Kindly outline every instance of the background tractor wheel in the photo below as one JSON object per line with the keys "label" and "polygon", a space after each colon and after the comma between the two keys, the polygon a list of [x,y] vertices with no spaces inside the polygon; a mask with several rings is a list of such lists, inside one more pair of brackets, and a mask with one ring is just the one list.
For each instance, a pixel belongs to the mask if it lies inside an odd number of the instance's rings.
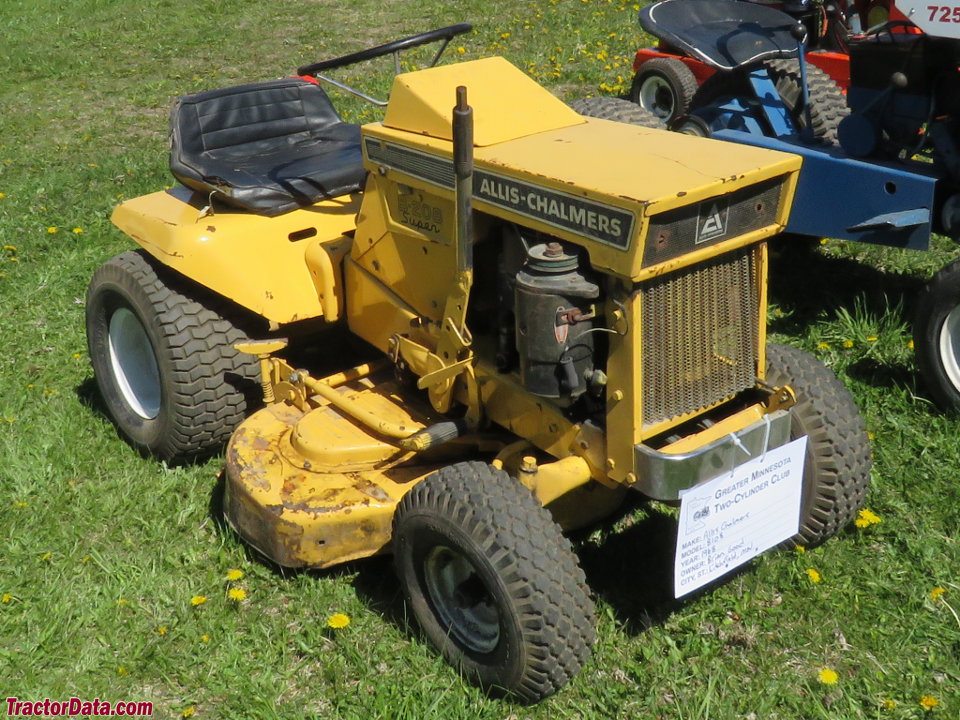
{"label": "background tractor wheel", "polygon": [[467,462],[443,468],[414,487],[400,502],[394,519],[393,540],[396,566],[409,605],[428,638],[465,677],[489,691],[509,694],[525,702],[535,702],[554,693],[576,674],[586,660],[595,639],[594,608],[583,575],[570,545],[550,516],[529,491],[503,472],[481,462]]}
{"label": "background tractor wheel", "polygon": [[[836,144],[838,124],[848,112],[844,95],[830,76],[808,62],[806,69],[809,91],[810,113],[814,137]],[[807,124],[806,114],[803,109],[803,98],[799,65],[797,59],[787,60],[778,59],[764,62],[769,71],[781,99],[794,122],[801,128],[805,128]],[[754,94],[746,72],[738,70],[726,72],[719,71],[706,80],[696,93],[691,103],[691,111],[707,108],[723,97],[752,98]]]}
{"label": "background tractor wheel", "polygon": [[665,125],[663,121],[651,112],[632,102],[620,98],[608,97],[590,97],[579,99],[571,104],[571,108],[583,116],[610,120],[655,129],[664,129]]}
{"label": "background tractor wheel", "polygon": [[696,78],[688,66],[677,58],[658,57],[649,60],[643,64],[634,76],[630,97],[632,101],[664,121],[668,123],[687,113],[698,86]]}
{"label": "background tractor wheel", "polygon": [[121,432],[140,450],[173,464],[217,451],[260,397],[257,359],[237,352],[232,345],[246,339],[246,335],[224,315],[227,303],[157,265],[145,251],[125,252],[111,259],[93,274],[86,297],[86,318],[88,345],[97,384],[109,413]]}
{"label": "background tractor wheel", "polygon": [[788,385],[794,390],[798,402],[792,409],[791,440],[808,435],[804,472],[799,534],[790,540],[797,545],[814,546],[824,542],[855,517],[863,503],[870,479],[871,455],[864,423],[849,391],[825,365],[808,353],[792,347],[770,344],[767,348],[767,383],[775,386]]}
{"label": "background tractor wheel", "polygon": [[686,115],[678,118],[671,124],[670,129],[681,134],[685,134],[698,137],[711,137],[712,134],[708,123],[701,117],[694,115]]}
{"label": "background tractor wheel", "polygon": [[934,401],[945,411],[960,411],[960,260],[955,260],[937,273],[929,282],[920,295],[913,325],[914,346],[921,375]]}

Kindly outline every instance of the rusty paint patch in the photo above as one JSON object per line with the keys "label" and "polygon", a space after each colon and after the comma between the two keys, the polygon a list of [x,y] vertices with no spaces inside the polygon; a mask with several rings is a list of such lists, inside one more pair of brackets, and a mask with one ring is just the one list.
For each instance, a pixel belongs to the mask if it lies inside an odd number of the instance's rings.
{"label": "rusty paint patch", "polygon": [[353,480],[353,487],[357,490],[380,502],[388,502],[392,499],[382,488],[357,472],[351,479]]}
{"label": "rusty paint patch", "polygon": [[273,505],[263,505],[264,510],[269,513],[277,517],[278,521],[280,519],[283,513],[286,509],[283,504],[277,504]]}
{"label": "rusty paint patch", "polygon": [[271,443],[268,438],[258,434],[259,435],[254,435],[252,441],[249,442],[249,446],[255,451],[263,452],[271,449]]}

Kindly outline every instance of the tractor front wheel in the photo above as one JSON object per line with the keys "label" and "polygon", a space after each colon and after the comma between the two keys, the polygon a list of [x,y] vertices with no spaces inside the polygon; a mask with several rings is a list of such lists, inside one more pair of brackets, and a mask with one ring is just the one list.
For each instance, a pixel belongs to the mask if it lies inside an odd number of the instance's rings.
{"label": "tractor front wheel", "polygon": [[954,412],[960,411],[960,260],[956,260],[939,271],[929,282],[921,294],[917,306],[913,328],[914,347],[921,375],[931,395],[941,409]]}
{"label": "tractor front wheel", "polygon": [[594,611],[583,573],[567,539],[532,493],[502,471],[480,462],[467,462],[446,467],[417,484],[400,502],[394,518],[393,543],[397,570],[411,610],[431,643],[469,680],[494,693],[507,694],[531,704],[555,692],[577,673],[589,655],[595,637]]}
{"label": "tractor front wheel", "polygon": [[830,369],[810,354],[792,347],[770,344],[767,348],[767,383],[774,386],[789,385],[796,394],[797,403],[791,410],[791,440],[807,435],[799,532],[790,542],[796,545],[815,546],[827,540],[856,516],[863,503],[870,479],[871,453],[864,423],[851,394]]}
{"label": "tractor front wheel", "polygon": [[258,400],[257,361],[236,351],[232,345],[248,338],[225,314],[226,303],[158,265],[145,251],[137,251],[120,254],[101,266],[92,277],[86,297],[86,323],[89,352],[99,390],[108,412],[122,434],[143,452],[173,464],[217,451]]}

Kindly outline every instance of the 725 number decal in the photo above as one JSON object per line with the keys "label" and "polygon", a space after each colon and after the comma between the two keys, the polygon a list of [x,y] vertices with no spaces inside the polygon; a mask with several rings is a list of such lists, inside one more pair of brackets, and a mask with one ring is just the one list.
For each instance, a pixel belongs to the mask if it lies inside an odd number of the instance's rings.
{"label": "725 number decal", "polygon": [[[935,5],[930,5],[926,7],[930,13],[929,22],[952,23],[960,23],[960,7],[941,6]],[[939,18],[937,16],[939,12]]]}

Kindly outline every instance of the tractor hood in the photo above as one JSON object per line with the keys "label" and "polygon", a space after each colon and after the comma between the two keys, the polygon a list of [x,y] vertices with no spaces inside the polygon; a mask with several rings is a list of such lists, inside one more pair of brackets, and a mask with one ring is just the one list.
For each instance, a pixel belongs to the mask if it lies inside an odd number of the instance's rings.
{"label": "tractor hood", "polygon": [[594,266],[635,281],[729,249],[731,244],[752,243],[781,232],[786,223],[802,159],[793,154],[581,116],[504,59],[496,57],[397,76],[385,120],[361,128],[365,168],[401,185],[452,198],[454,185],[451,128],[457,86],[465,86],[474,117],[473,203],[477,210],[584,245]]}

